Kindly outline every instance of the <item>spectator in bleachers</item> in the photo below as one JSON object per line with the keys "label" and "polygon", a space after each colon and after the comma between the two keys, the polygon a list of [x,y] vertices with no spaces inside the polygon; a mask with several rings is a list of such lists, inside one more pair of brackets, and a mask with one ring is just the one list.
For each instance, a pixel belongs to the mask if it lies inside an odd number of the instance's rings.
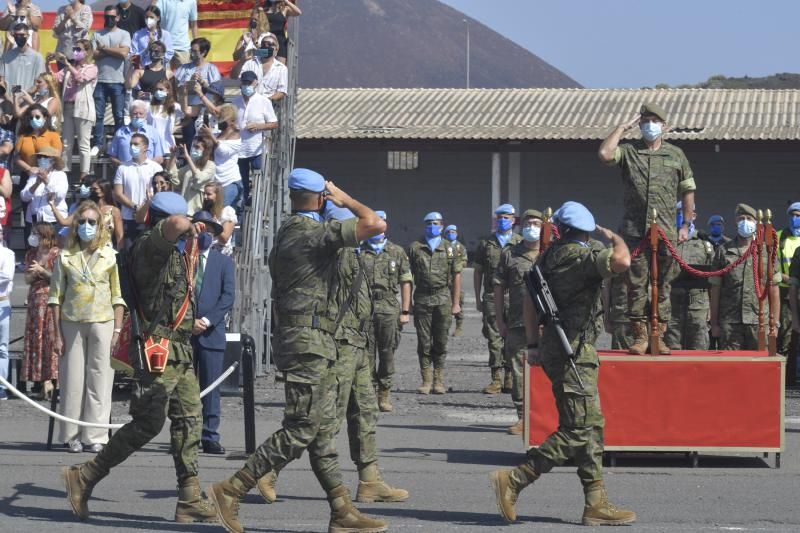
{"label": "spectator in bleachers", "polygon": [[27,15],[31,28],[37,32],[42,22],[42,12],[40,8],[29,0],[19,0],[13,3],[9,2],[7,4],[8,9],[4,16],[0,17],[0,28],[6,29],[13,26],[15,23],[16,10],[23,8],[28,10]]}
{"label": "spectator in bleachers", "polygon": [[212,159],[213,147],[212,141],[204,137],[196,137],[191,145],[191,149],[187,150],[186,144],[182,144],[181,147],[186,164],[177,170],[177,157],[172,157],[169,169],[173,179],[180,183],[180,191],[188,205],[188,212],[193,213],[203,208],[203,193],[205,185],[214,183],[215,165]]}
{"label": "spectator in bleachers", "polygon": [[195,130],[199,130],[200,127],[205,124],[211,127],[213,133],[216,135],[220,132],[217,126],[217,119],[221,106],[225,103],[224,94],[224,87],[221,81],[215,81],[203,90],[199,85],[195,85],[196,95],[200,98],[202,106],[195,120]]}
{"label": "spectator in bleachers", "polygon": [[155,84],[161,81],[167,81],[172,79],[173,74],[166,66],[166,62],[164,61],[165,45],[159,41],[155,41],[149,45],[148,57],[150,61],[146,67],[132,69],[126,79],[126,89],[132,90],[134,99],[150,100],[155,89]]}
{"label": "spectator in bleachers", "polygon": [[[8,352],[11,313],[10,298],[13,287],[13,282],[15,271],[15,256],[14,252],[5,246],[3,237],[5,233],[4,228],[0,226],[0,376],[7,380],[8,378],[8,365],[9,361]],[[0,385],[0,400],[7,400],[7,393],[4,386]],[[7,170],[2,169],[0,173],[7,173]]]}
{"label": "spectator in bleachers", "polygon": [[148,158],[148,147],[149,141],[147,135],[136,133],[131,136],[129,151],[132,158],[118,167],[114,178],[114,198],[121,207],[125,239],[131,242],[137,237],[140,231],[139,225],[135,221],[135,214],[141,204],[146,200],[149,185],[154,174],[163,170],[160,164]]}
{"label": "spectator in bleachers", "polygon": [[[53,29],[53,33],[57,39],[57,43],[55,52],[64,56],[68,59],[72,57],[72,51],[79,41],[86,39],[93,22],[93,16],[92,9],[81,0],[68,0],[68,3],[58,9],[54,23]],[[59,68],[63,69],[66,65],[67,61],[59,59]]]}
{"label": "spectator in bleachers", "polygon": [[153,59],[151,53],[152,52],[151,45],[156,42],[162,43],[163,47],[161,51],[161,59],[164,66],[168,66],[174,54],[172,39],[170,33],[161,27],[161,12],[158,7],[151,5],[145,10],[145,17],[146,27],[139,30],[132,35],[131,46],[131,56],[138,59],[132,62],[140,68],[149,66]]}
{"label": "spectator in bleachers", "polygon": [[175,100],[173,84],[166,80],[161,80],[154,84],[147,121],[157,132],[160,136],[163,142],[165,150],[168,148],[174,159],[175,154],[172,153],[176,143],[174,132],[177,125],[183,118],[183,114],[180,106]]}
{"label": "spectator in bleachers", "polygon": [[94,93],[96,113],[96,122],[94,126],[92,156],[97,156],[104,144],[104,121],[106,105],[110,99],[115,131],[123,126],[125,98],[125,63],[129,53],[131,44],[130,34],[117,26],[119,22],[119,12],[117,7],[110,5],[104,9],[104,29],[97,31],[93,34],[92,46],[94,50],[93,54],[98,70],[98,80]]}
{"label": "spectator in bleachers", "polygon": [[27,34],[29,27],[24,24],[14,24],[12,36],[18,46],[5,51],[0,59],[0,74],[5,80],[12,93],[32,87],[36,78],[45,71],[45,64],[44,59],[38,51],[32,49],[27,43]]}
{"label": "spectator in bleachers", "polygon": [[282,54],[278,56],[278,60],[285,65],[287,58],[288,45],[287,24],[288,17],[299,16],[302,14],[301,10],[292,2],[284,0],[270,0],[266,5],[266,13],[269,23],[269,31],[277,36],[278,40],[279,49]]}
{"label": "spectator in bleachers", "polygon": [[234,243],[233,234],[235,227],[238,222],[238,218],[233,207],[224,205],[224,191],[221,185],[215,182],[211,182],[206,184],[203,189],[203,201],[202,210],[210,212],[213,216],[215,221],[222,226],[222,231],[216,235],[211,247],[219,251],[224,255],[232,256],[234,248]]}
{"label": "spectator in bleachers", "polygon": [[36,151],[44,147],[51,147],[61,151],[63,147],[60,136],[53,130],[50,115],[46,108],[37,103],[27,107],[19,120],[19,127],[15,150],[17,167],[22,171],[25,177],[36,172]]}
{"label": "spectator in bleachers", "polygon": [[27,302],[22,364],[20,380],[34,382],[34,391],[38,390],[40,397],[49,393],[52,389],[52,381],[58,380],[60,337],[52,310],[47,305],[53,268],[60,250],[57,246],[55,228],[51,223],[39,222],[33,228],[28,238],[29,249],[25,258],[25,280],[28,285]]}
{"label": "spectator in bleachers", "polygon": [[11,228],[12,200],[13,184],[10,171],[0,165],[0,227],[3,231],[1,240],[8,246],[9,239]]}
{"label": "spectator in bleachers", "polygon": [[[206,60],[211,46],[208,40],[202,37],[194,39],[191,43],[190,62],[181,65],[175,74],[175,82],[179,92],[179,100],[186,116],[182,130],[184,142],[190,145],[196,133],[195,121],[201,113],[202,101],[197,92],[196,84],[205,92],[213,83],[221,79],[220,73],[216,66]],[[179,57],[179,53],[176,48],[175,58]]]}
{"label": "spectator in bleachers", "polygon": [[246,71],[241,74],[240,83],[241,95],[233,98],[232,103],[237,109],[237,122],[241,137],[242,149],[239,155],[238,163],[243,185],[243,197],[246,206],[250,195],[250,175],[252,171],[258,171],[262,170],[263,146],[266,132],[278,127],[278,120],[275,114],[271,101],[267,96],[257,93],[258,78],[255,72]]}
{"label": "spectator in bleachers", "polygon": [[44,145],[36,151],[36,172],[30,172],[26,183],[20,194],[21,201],[28,203],[25,217],[28,224],[44,221],[53,225],[57,221],[48,201],[52,199],[56,208],[65,217],[67,213],[66,197],[69,188],[67,175],[64,171],[64,164],[61,149]]}
{"label": "spectator in bleachers", "polygon": [[[26,33],[27,37],[26,43],[34,50],[40,50],[39,36],[38,32],[34,28],[29,17],[29,9],[25,7],[17,7],[14,11],[14,16],[13,18],[14,24],[25,24],[28,28]],[[4,44],[4,49],[11,49],[19,46],[13,37],[12,33],[7,32]]]}
{"label": "spectator in bleachers", "polygon": [[[152,4],[160,7],[162,18],[162,26],[171,34],[174,51],[173,69],[190,61],[190,52],[193,47],[198,35],[197,17],[197,2],[192,0],[153,0]],[[191,30],[191,41],[189,36]]]}
{"label": "spectator in bleachers", "polygon": [[243,72],[252,71],[258,76],[259,82],[257,88],[259,93],[268,97],[274,102],[284,98],[288,89],[288,68],[282,63],[275,60],[278,50],[278,42],[276,37],[270,32],[259,37],[259,48],[254,51],[254,57],[248,59],[243,57],[231,72],[231,79],[237,79]]}
{"label": "spectator in bleachers", "polygon": [[14,111],[14,106],[7,83],[4,79],[0,78],[0,168],[9,168],[10,164],[9,160],[13,151],[16,137],[15,133],[17,120]]}
{"label": "spectator in bleachers", "polygon": [[97,67],[91,60],[92,51],[91,42],[87,39],[78,39],[74,44],[67,61],[62,53],[61,60],[66,66],[55,75],[57,79],[63,86],[63,125],[62,130],[64,143],[64,158],[71,169],[72,149],[76,143],[80,156],[80,181],[84,179],[90,171],[91,157],[91,142],[92,128],[97,118],[93,94],[97,83],[98,72]]}
{"label": "spectator in bleachers", "polygon": [[34,104],[39,104],[47,109],[50,116],[50,123],[54,131],[60,131],[61,125],[62,106],[61,102],[59,86],[54,76],[49,72],[45,72],[36,78],[33,87],[26,91],[21,91],[15,101],[15,113],[17,117],[21,117],[27,107]]}
{"label": "spectator in bleachers", "polygon": [[122,127],[116,132],[109,146],[108,154],[113,162],[119,165],[132,159],[131,142],[132,136],[137,133],[143,134],[149,139],[147,149],[146,157],[159,164],[163,163],[165,151],[163,139],[153,126],[149,125],[147,121],[149,105],[146,101],[134,100],[130,107],[130,124]]}
{"label": "spectator in bleachers", "polygon": [[128,32],[131,37],[138,31],[146,26],[144,9],[133,3],[129,0],[125,0],[116,4],[116,8],[119,15],[118,27],[123,30]]}
{"label": "spectator in bleachers", "polygon": [[88,194],[79,193],[79,200],[70,207],[70,214],[64,218],[54,207],[52,200],[49,202],[59,225],[66,227],[71,226],[74,216],[74,212],[82,201],[89,200],[97,204],[100,208],[101,222],[106,228],[112,239],[112,243],[117,249],[121,249],[123,241],[123,226],[120,209],[115,204],[112,182],[105,180],[101,180],[91,176],[87,176],[80,187],[85,189]]}
{"label": "spectator in bleachers", "polygon": [[237,108],[231,104],[224,104],[220,109],[218,120],[219,136],[214,136],[210,127],[204,125],[200,130],[200,134],[211,140],[214,146],[215,181],[223,187],[224,193],[224,205],[233,207],[239,217],[243,207],[243,186],[238,164],[238,155],[242,148],[242,142],[237,120]]}
{"label": "spectator in bleachers", "polygon": [[154,195],[160,192],[174,192],[174,184],[171,180],[171,174],[163,170],[154,174],[148,187],[146,193],[146,200],[137,210],[135,214],[135,221],[139,224],[147,225],[149,217],[149,211],[151,202]]}
{"label": "spectator in bleachers", "polygon": [[[110,364],[111,347],[116,344],[121,330],[125,305],[121,295],[115,250],[109,245],[110,237],[103,222],[98,205],[89,200],[80,204],[73,216],[67,248],[61,252],[54,266],[48,303],[53,309],[54,319],[61,332],[60,391],[59,413],[69,418],[95,423],[104,423],[109,421],[114,372]],[[90,428],[62,422],[59,429],[61,442],[67,443],[70,452],[77,453],[83,451],[98,453],[108,441],[108,430],[101,428]]]}
{"label": "spectator in bleachers", "polygon": [[258,48],[259,37],[268,32],[268,22],[265,12],[261,9],[254,9],[251,16],[249,27],[238,40],[233,53],[233,60],[237,62],[252,58],[253,51]]}

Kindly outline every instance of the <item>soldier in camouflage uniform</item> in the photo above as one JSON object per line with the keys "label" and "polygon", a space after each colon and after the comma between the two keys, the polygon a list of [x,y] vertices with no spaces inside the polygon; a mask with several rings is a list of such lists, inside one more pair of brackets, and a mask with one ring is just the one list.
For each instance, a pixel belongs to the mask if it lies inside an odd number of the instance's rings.
{"label": "soldier in camouflage uniform", "polygon": [[[753,260],[752,256],[723,276],[710,278],[711,290],[711,324],[712,336],[720,338],[720,348],[724,350],[758,350],[758,318],[759,304],[755,289],[753,275]],[[756,211],[748,204],[738,204],[736,208],[737,238],[717,249],[712,270],[719,270],[738,259],[748,250],[756,230]],[[769,290],[773,292],[776,309],[770,311],[778,319],[780,305],[778,285],[782,277],[777,263]],[[765,249],[762,260],[765,274],[768,257]]]}
{"label": "soldier in camouflage uniform", "polygon": [[[540,239],[543,216],[539,210],[529,209],[523,213],[521,220],[523,241],[503,251],[494,278],[494,291],[493,298],[498,331],[504,340],[504,354],[506,368],[512,368],[512,380],[511,395],[518,417],[518,422],[507,429],[510,434],[518,435],[522,433],[524,413],[523,378],[524,359],[527,352],[527,344],[523,312],[524,301],[527,296],[527,289],[524,276],[531,270],[539,255]],[[508,300],[507,313],[503,312],[506,300]]]}
{"label": "soldier in camouflage uniform", "polygon": [[[575,364],[583,382],[583,389],[566,359],[566,355],[553,324],[546,325],[540,341],[538,324],[531,315],[526,315],[526,330],[529,343],[528,362],[541,366],[551,382],[559,417],[559,428],[538,447],[527,451],[527,462],[511,470],[497,470],[491,474],[498,509],[505,521],[512,522],[517,518],[515,504],[521,490],[552,469],[571,458],[577,467],[579,477],[584,487],[585,503],[582,521],[584,525],[616,525],[634,522],[636,513],[612,506],[608,501],[602,477],[603,433],[604,423],[597,384],[599,363],[594,344],[601,329],[601,288],[604,280],[629,268],[630,255],[623,239],[610,231],[595,225],[594,218],[584,206],[575,202],[567,202],[553,215],[561,237],[545,252],[538,262],[559,310],[565,333],[575,353]],[[611,241],[611,249],[589,238],[589,233],[595,230]]]}
{"label": "soldier in camouflage uniform", "polygon": [[450,243],[441,237],[443,227],[441,213],[431,212],[424,217],[426,228],[424,237],[410,245],[407,253],[415,287],[413,296],[414,322],[418,339],[417,349],[422,377],[422,385],[416,390],[421,394],[444,394],[446,390],[443,380],[449,330],[453,314],[460,312],[459,295],[461,288],[461,266]]}
{"label": "soldier in camouflage uniform", "polygon": [[[480,240],[476,249],[474,265],[474,286],[477,309],[483,314],[483,335],[488,340],[489,366],[491,370],[491,382],[482,391],[486,394],[497,394],[504,390],[510,391],[513,387],[513,370],[507,366],[504,359],[503,340],[497,328],[494,300],[494,277],[503,251],[519,243],[523,239],[513,232],[515,209],[509,204],[502,204],[495,210],[496,220],[496,232]],[[505,367],[505,378],[501,373]]]}
{"label": "soldier in camouflage uniform", "polygon": [[[458,229],[456,225],[450,224],[445,229],[444,233],[445,239],[450,242],[454,250],[458,262],[460,263],[462,271],[467,265],[467,252],[465,247],[458,239]],[[464,311],[463,307],[464,303],[464,292],[462,288],[459,294],[459,300],[460,312],[454,315],[455,321],[455,328],[453,334],[454,338],[462,335],[463,331]]]}
{"label": "soldier in camouflage uniform", "polygon": [[[359,242],[385,230],[385,224],[372,210],[358,202],[313,171],[306,169],[294,169],[288,179],[293,212],[281,226],[269,256],[269,268],[272,279],[276,322],[273,351],[277,369],[284,374],[286,403],[282,427],[265,440],[240,470],[228,479],[211,485],[206,492],[215,503],[219,520],[228,531],[240,533],[243,529],[238,517],[239,501],[265,475],[274,470],[279,471],[289,462],[300,457],[305,449],[314,443],[321,428],[337,420],[337,387],[336,362],[339,356],[334,335],[338,326],[328,315],[331,282],[335,280],[337,252],[343,248],[355,248]],[[385,523],[360,514],[351,501],[347,489],[343,486],[335,449],[332,444],[328,455],[316,454],[311,458],[314,473],[326,493],[331,509],[329,528],[351,531],[386,531]],[[336,206],[349,208],[359,218],[342,221],[323,222],[320,214],[326,195]]]}
{"label": "soldier in camouflage uniform", "polygon": [[713,215],[707,220],[708,233],[699,233],[700,238],[706,240],[712,244],[716,250],[721,245],[729,242],[732,240],[724,234],[724,218],[720,215]]}
{"label": "soldier in camouflage uniform", "polygon": [[[670,348],[676,350],[709,350],[709,312],[708,279],[691,276],[688,272],[681,271],[672,284],[671,293],[671,316],[665,336],[665,341]],[[714,247],[711,243],[698,237],[694,224],[696,206],[694,206],[692,221],[689,228],[689,239],[679,244],[677,250],[683,260],[697,270],[710,271],[715,257]],[[682,226],[683,206],[679,201],[676,207],[677,227]]]}
{"label": "soldier in camouflage uniform", "polygon": [[[680,148],[664,141],[662,137],[667,128],[667,113],[655,104],[643,104],[640,110],[640,115],[629,123],[618,126],[604,141],[599,150],[599,157],[605,164],[618,166],[622,169],[624,204],[622,234],[630,248],[637,246],[647,231],[652,210],[656,209],[658,223],[672,242],[684,242],[688,237],[688,225],[691,218],[690,208],[694,203],[695,182],[688,161]],[[640,253],[633,261],[627,275],[628,291],[628,311],[634,343],[629,347],[629,353],[641,355],[648,351],[648,316],[647,301],[650,293],[649,268],[650,253]],[[659,342],[653,353],[669,354],[670,350],[662,339],[670,315],[670,283],[676,272],[672,258],[664,243],[660,241],[658,252],[658,310],[660,325],[658,333]],[[679,194],[684,205],[684,223],[676,233],[672,216]],[[638,125],[643,139],[620,145],[621,136]]]}
{"label": "soldier in camouflage uniform", "polygon": [[114,468],[160,433],[167,416],[170,420],[171,447],[178,483],[178,501],[174,519],[181,523],[215,521],[215,513],[212,505],[201,497],[198,475],[198,451],[201,437],[202,415],[199,386],[193,367],[191,337],[194,320],[191,304],[178,326],[172,326],[186,297],[192,273],[186,271],[190,265],[184,252],[185,239],[194,239],[197,229],[186,216],[188,205],[180,195],[164,191],[153,197],[149,211],[150,228],[137,239],[131,251],[130,273],[141,315],[140,326],[145,337],[152,336],[156,339],[170,339],[168,360],[163,373],[152,373],[146,368],[138,368],[138,361],[134,359],[136,380],[133,387],[130,404],[131,421],[119,429],[96,457],[84,464],[64,468],[62,472],[69,502],[75,514],[83,521],[89,517],[88,500],[95,485]]}
{"label": "soldier in camouflage uniform", "polygon": [[[402,326],[409,321],[412,279],[408,258],[404,250],[381,234],[362,243],[361,249],[368,283],[371,289],[374,302],[374,312],[370,334],[369,356],[373,379],[377,389],[379,409],[383,412],[389,412],[394,410],[389,397],[395,371],[394,354],[399,343]],[[386,221],[386,212],[377,211],[378,215]],[[376,351],[378,362],[376,370]],[[401,298],[398,303],[398,292]]]}

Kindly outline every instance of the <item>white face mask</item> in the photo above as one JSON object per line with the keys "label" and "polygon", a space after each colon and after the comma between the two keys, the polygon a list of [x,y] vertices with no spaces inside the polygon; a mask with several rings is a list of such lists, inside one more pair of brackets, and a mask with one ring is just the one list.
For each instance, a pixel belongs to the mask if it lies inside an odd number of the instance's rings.
{"label": "white face mask", "polygon": [[31,248],[38,248],[39,244],[39,236],[35,234],[30,234],[28,238],[28,243]]}
{"label": "white face mask", "polygon": [[146,24],[149,29],[151,29],[155,28],[157,24],[157,20],[155,18],[151,17],[147,17],[146,20]]}
{"label": "white face mask", "polygon": [[527,226],[523,228],[522,234],[525,241],[530,242],[534,242],[539,240],[541,232],[541,227],[537,226]]}
{"label": "white face mask", "polygon": [[755,233],[756,229],[756,222],[746,219],[741,219],[737,224],[737,231],[739,235],[743,238],[749,238]]}

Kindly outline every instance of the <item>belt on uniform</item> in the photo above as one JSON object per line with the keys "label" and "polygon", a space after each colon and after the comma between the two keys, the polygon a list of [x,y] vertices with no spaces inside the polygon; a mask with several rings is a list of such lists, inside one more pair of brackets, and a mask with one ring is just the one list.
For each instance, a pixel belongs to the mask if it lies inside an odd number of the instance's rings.
{"label": "belt on uniform", "polygon": [[374,300],[384,299],[388,299],[393,297],[396,298],[396,292],[388,290],[373,290],[372,293]]}
{"label": "belt on uniform", "polygon": [[302,327],[309,327],[322,330],[330,334],[335,333],[336,325],[334,321],[326,317],[314,315],[284,315],[279,317],[277,322],[279,327],[289,326]]}
{"label": "belt on uniform", "polygon": [[189,344],[191,341],[191,333],[183,330],[174,330],[171,328],[160,325],[155,325],[148,333],[155,336],[168,339],[183,344]]}
{"label": "belt on uniform", "polygon": [[417,291],[426,294],[433,294],[444,291],[449,289],[448,285],[444,285],[437,287],[430,287],[422,286],[417,288]]}

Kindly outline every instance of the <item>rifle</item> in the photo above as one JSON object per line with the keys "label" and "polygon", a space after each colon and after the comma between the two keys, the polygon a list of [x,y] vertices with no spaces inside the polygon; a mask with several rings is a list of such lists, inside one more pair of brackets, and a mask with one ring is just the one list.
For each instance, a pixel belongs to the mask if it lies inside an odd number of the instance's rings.
{"label": "rifle", "polygon": [[552,324],[558,335],[562,346],[567,356],[569,363],[577,378],[578,383],[582,390],[586,390],[575,364],[575,354],[561,324],[559,312],[548,284],[544,277],[538,264],[535,264],[531,270],[525,276],[525,282],[536,309],[538,317],[539,324],[543,325]]}

